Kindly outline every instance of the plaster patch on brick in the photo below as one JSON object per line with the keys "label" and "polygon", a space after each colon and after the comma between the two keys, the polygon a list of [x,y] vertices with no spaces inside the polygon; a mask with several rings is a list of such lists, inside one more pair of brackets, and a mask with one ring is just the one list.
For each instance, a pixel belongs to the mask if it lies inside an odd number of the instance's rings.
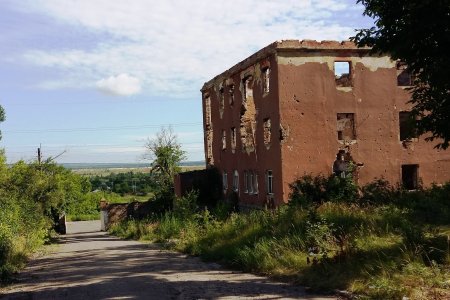
{"label": "plaster patch on brick", "polygon": [[[318,56],[304,53],[304,56],[284,56],[280,54],[276,56],[277,62],[281,65],[291,65],[298,66],[303,65],[307,63],[316,63],[327,64],[330,71],[334,71],[334,62],[338,61],[343,58],[332,56]],[[354,66],[358,63],[362,64],[371,71],[373,72],[380,68],[391,68],[396,66],[395,62],[391,58],[387,56],[375,57],[365,56],[361,57],[355,56],[347,57],[346,56],[346,60],[351,61]]]}
{"label": "plaster patch on brick", "polygon": [[224,94],[224,87],[223,83],[220,83],[216,93],[219,100],[219,110],[220,118],[222,119],[223,117],[225,97]]}
{"label": "plaster patch on brick", "polygon": [[205,133],[206,134],[207,148],[207,154],[206,156],[208,165],[212,165],[214,164],[213,151],[213,133],[212,129],[207,129]]}
{"label": "plaster patch on brick", "polygon": [[211,116],[211,99],[209,95],[205,95],[205,136],[207,148],[206,151],[206,158],[207,164],[211,165],[214,163],[213,154],[213,132]]}
{"label": "plaster patch on brick", "polygon": [[279,138],[281,143],[282,143],[286,142],[290,134],[290,128],[288,124],[285,128],[280,122],[280,134]]}
{"label": "plaster patch on brick", "polygon": [[234,127],[231,128],[231,134],[230,132],[231,138],[231,147],[232,153],[235,153],[236,147],[236,137],[237,133],[236,132],[236,128]]}
{"label": "plaster patch on brick", "polygon": [[264,118],[264,125],[263,123],[264,129],[264,143],[266,147],[267,150],[269,150],[271,145],[271,122],[270,118],[266,118],[265,120]]}
{"label": "plaster patch on brick", "polygon": [[242,100],[240,120],[240,134],[242,149],[242,151],[248,154],[255,151],[255,147],[256,145],[255,140],[256,118],[256,110],[253,95],[253,88],[255,80],[254,81],[253,76],[247,76],[241,81],[241,85],[240,87],[242,95]]}

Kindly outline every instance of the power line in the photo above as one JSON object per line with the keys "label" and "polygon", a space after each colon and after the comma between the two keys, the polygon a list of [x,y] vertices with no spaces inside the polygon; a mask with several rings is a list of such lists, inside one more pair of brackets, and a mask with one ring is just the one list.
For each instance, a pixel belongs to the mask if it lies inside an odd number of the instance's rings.
{"label": "power line", "polygon": [[137,103],[144,103],[165,102],[163,103],[172,102],[186,102],[195,100],[197,99],[187,99],[183,98],[175,99],[159,99],[139,100],[119,101],[97,100],[96,102],[90,101],[54,101],[50,103],[32,102],[25,102],[5,103],[1,105],[8,106],[43,106],[66,105],[77,105],[82,104],[97,105],[106,104],[104,105],[118,104],[123,105],[125,102],[127,105]]}
{"label": "power line", "polygon": [[[45,148],[48,149],[55,148],[59,149],[64,148],[79,148],[100,147],[98,148],[105,147],[113,148],[132,147],[140,147],[145,148],[145,145],[141,144],[146,142],[145,141],[141,141],[143,142],[139,144],[86,144],[78,145],[80,144],[70,145],[71,144],[66,145],[60,144],[62,145],[45,145]],[[33,145],[9,145],[4,147],[8,149],[11,148],[33,148],[34,150],[35,146]],[[180,142],[181,145],[190,145],[199,144],[203,145],[204,141],[202,139],[201,141],[193,142]]]}
{"label": "power line", "polygon": [[101,131],[120,130],[143,129],[157,128],[164,127],[169,127],[192,126],[197,126],[203,124],[200,122],[196,122],[194,123],[183,123],[161,124],[145,125],[123,126],[101,127],[95,127],[73,128],[60,128],[38,129],[34,129],[12,130],[4,130],[3,133],[35,133],[44,132],[48,133],[53,132],[84,132]]}

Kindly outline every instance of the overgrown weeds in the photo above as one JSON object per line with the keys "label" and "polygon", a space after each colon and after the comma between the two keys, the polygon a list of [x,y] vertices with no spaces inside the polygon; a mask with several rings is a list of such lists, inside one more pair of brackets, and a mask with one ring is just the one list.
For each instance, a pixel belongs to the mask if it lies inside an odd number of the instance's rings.
{"label": "overgrown weeds", "polygon": [[[207,260],[218,261],[233,268],[260,273],[299,283],[320,291],[331,291],[335,289],[347,289],[363,298],[388,299],[400,299],[405,296],[415,299],[446,299],[450,297],[450,221],[448,192],[450,184],[412,192],[393,187],[382,180],[373,183],[356,192],[351,182],[342,181],[344,191],[339,191],[339,186],[325,178],[306,177],[291,185],[293,199],[289,206],[281,207],[273,211],[257,210],[247,213],[225,212],[225,205],[211,212],[197,206],[194,193],[176,201],[173,210],[142,221],[131,220],[112,226],[112,232],[124,237],[167,242],[168,247],[194,255],[198,255]],[[436,218],[429,217],[436,213]]]}

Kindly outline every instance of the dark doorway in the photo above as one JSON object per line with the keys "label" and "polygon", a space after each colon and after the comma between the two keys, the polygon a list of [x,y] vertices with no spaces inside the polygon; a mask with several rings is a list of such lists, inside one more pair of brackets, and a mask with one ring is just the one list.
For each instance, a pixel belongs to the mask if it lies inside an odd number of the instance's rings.
{"label": "dark doorway", "polygon": [[402,165],[402,184],[405,189],[410,190],[414,190],[418,188],[418,165],[414,165],[412,164],[410,165]]}

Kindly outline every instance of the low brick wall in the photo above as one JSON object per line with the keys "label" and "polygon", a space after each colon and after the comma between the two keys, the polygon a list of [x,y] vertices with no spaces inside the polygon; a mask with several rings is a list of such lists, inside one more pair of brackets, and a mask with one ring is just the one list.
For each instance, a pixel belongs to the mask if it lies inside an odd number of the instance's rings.
{"label": "low brick wall", "polygon": [[107,204],[106,202],[101,204],[102,224],[102,230],[106,230],[113,224],[129,219],[141,219],[147,217],[151,212],[151,206],[149,202],[134,202],[121,204],[117,203],[111,204]]}

